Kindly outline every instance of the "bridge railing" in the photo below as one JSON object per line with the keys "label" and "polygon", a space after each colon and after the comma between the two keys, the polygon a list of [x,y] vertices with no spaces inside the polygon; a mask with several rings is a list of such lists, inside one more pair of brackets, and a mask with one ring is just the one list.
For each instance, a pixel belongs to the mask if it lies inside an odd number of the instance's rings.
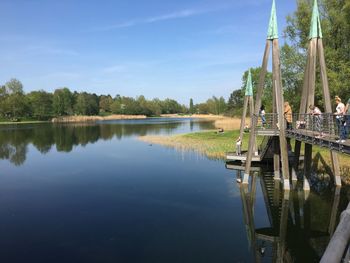
{"label": "bridge railing", "polygon": [[[346,131],[350,130],[350,120],[350,115],[344,115],[340,118],[332,113],[324,113],[319,115],[307,114],[294,114],[290,116],[284,116],[286,121],[286,119],[292,120],[288,128],[286,124],[286,129],[294,132],[292,133],[296,133],[299,131],[302,133],[306,133],[311,136],[318,137],[326,137],[329,139],[338,139],[339,135],[341,131],[340,129],[344,129]],[[280,125],[278,123],[278,113],[267,113],[263,116],[259,115],[253,115],[253,118],[257,118],[257,131],[264,130],[272,130],[277,132],[280,128]],[[346,124],[346,119],[349,119],[347,126]]]}

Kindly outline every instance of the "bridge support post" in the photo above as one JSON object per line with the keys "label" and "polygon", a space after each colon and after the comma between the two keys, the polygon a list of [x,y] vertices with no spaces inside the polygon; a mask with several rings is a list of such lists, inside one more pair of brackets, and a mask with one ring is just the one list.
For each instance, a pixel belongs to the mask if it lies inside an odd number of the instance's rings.
{"label": "bridge support post", "polygon": [[[332,108],[330,95],[326,67],[323,44],[322,39],[318,39],[318,43],[317,43],[319,58],[320,64],[321,78],[323,91],[325,108],[327,113],[332,113]],[[330,151],[332,162],[334,177],[334,181],[336,186],[341,186],[341,182],[340,171],[339,163],[338,154],[332,151]]]}
{"label": "bridge support post", "polygon": [[[317,56],[319,60],[321,80],[322,85],[323,99],[326,114],[332,114],[332,107],[329,89],[324,52],[323,43],[322,38],[323,38],[321,26],[317,1],[315,1],[312,16],[309,38],[309,42],[307,62],[305,72],[301,101],[299,114],[304,114],[308,112],[308,108],[310,105],[314,105],[315,91],[316,70]],[[330,151],[335,185],[337,186],[341,186],[340,170],[338,157],[337,153]],[[295,146],[295,155],[297,158],[300,154],[300,147],[301,143],[297,142]],[[304,150],[309,156],[312,151],[312,147]],[[307,157],[305,153],[305,160],[304,162],[307,166],[309,160],[306,160]],[[308,169],[304,169],[305,173]],[[312,146],[306,146],[307,148]]]}
{"label": "bridge support post", "polygon": [[[259,110],[261,107],[263,91],[265,83],[265,78],[267,71],[268,60],[270,51],[270,47],[271,45],[270,40],[267,40],[266,43],[262,65],[259,80],[257,91],[255,104],[254,111],[255,116],[259,116]],[[252,157],[254,150],[254,143],[256,139],[255,136],[256,134],[257,118],[253,117],[251,120],[251,127],[249,139],[248,149],[245,168],[243,184],[248,184],[249,180],[249,176],[251,167]]]}
{"label": "bridge support post", "polygon": [[278,116],[279,130],[279,134],[280,154],[282,167],[282,174],[284,181],[284,191],[290,191],[290,182],[289,169],[288,150],[286,136],[286,122],[284,118],[284,111],[283,109],[284,105],[284,101],[282,89],[282,84],[280,62],[280,53],[279,48],[278,39],[273,39],[273,49],[272,47],[273,55],[273,81],[275,84],[275,89],[274,91],[276,95],[276,107]]}
{"label": "bridge support post", "polygon": [[274,180],[280,180],[280,161],[279,150],[278,139],[276,138],[274,138],[273,143],[273,149],[274,153],[273,157],[274,169]]}

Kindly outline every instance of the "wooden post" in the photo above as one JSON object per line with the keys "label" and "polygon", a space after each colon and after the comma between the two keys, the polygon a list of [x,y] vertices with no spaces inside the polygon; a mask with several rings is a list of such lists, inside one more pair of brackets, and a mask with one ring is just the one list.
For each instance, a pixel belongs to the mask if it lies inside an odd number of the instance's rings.
{"label": "wooden post", "polygon": [[[322,39],[318,39],[318,48],[320,64],[321,74],[322,85],[323,89],[323,93],[325,109],[326,113],[333,113],[332,108],[330,94],[329,90],[327,74],[325,61],[323,45]],[[331,156],[333,169],[334,177],[334,181],[336,186],[341,186],[341,182],[340,171],[338,155],[336,152],[330,151]]]}
{"label": "wooden post", "polygon": [[248,98],[246,95],[244,99],[244,104],[242,116],[240,130],[240,135],[239,135],[241,140],[243,140],[244,126],[245,128],[246,119],[248,104]]}
{"label": "wooden post", "polygon": [[[270,40],[267,40],[266,43],[263,61],[262,64],[259,80],[257,92],[256,96],[256,100],[254,109],[255,115],[259,115],[259,110],[261,106],[261,102],[265,83],[265,79],[267,70],[268,61],[270,49],[270,44],[271,46]],[[243,184],[248,184],[249,179],[249,175],[251,167],[252,156],[254,151],[254,143],[256,139],[255,137],[256,133],[257,120],[258,119],[254,118],[251,121],[251,127],[249,139],[248,149],[246,161],[245,171],[244,173]]]}
{"label": "wooden post", "polygon": [[[308,87],[309,79],[310,61],[311,41],[309,44],[308,51],[306,67],[304,75],[304,79],[303,83],[302,94],[300,103],[299,114],[303,114],[301,116],[306,113],[306,107],[308,100]],[[296,140],[295,145],[294,154],[295,152],[295,169],[298,170],[299,162],[301,147],[301,141]],[[300,116],[298,116],[299,121],[300,120]]]}
{"label": "wooden post", "polygon": [[309,177],[311,173],[312,155],[312,146],[313,145],[305,143],[304,160],[304,180],[306,180],[306,178],[308,175]]}
{"label": "wooden post", "polygon": [[306,108],[304,113],[310,112],[309,111],[309,107],[310,105],[314,105],[315,93],[316,70],[316,66],[317,46],[317,38],[315,38],[311,40],[310,45],[310,53],[308,73],[307,75],[308,77],[308,96]]}
{"label": "wooden post", "polygon": [[276,137],[274,138],[273,139],[273,147],[274,155],[273,153],[274,170],[274,180],[278,180],[282,179],[280,177],[280,151],[279,147],[278,138]]}
{"label": "wooden post", "polygon": [[282,175],[284,179],[284,191],[290,191],[289,171],[289,167],[288,154],[286,136],[285,131],[286,125],[284,117],[284,101],[282,87],[281,73],[280,64],[279,50],[278,39],[274,39],[273,42],[273,80],[275,83],[276,91],[275,89],[276,95],[276,105],[278,117],[279,127],[279,132],[280,152],[282,167]]}
{"label": "wooden post", "polygon": [[[250,96],[249,98],[250,114],[250,126],[252,126],[252,120],[254,117],[254,101],[253,96]],[[254,147],[253,152],[256,154],[254,155],[258,155],[257,144],[256,139],[255,137]]]}

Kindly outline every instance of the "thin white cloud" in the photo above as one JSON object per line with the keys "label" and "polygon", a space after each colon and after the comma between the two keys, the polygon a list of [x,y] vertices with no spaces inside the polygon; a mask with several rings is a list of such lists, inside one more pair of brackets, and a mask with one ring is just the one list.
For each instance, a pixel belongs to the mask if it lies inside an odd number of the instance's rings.
{"label": "thin white cloud", "polygon": [[149,24],[158,22],[162,21],[178,19],[191,17],[215,11],[218,9],[185,9],[180,11],[152,17],[149,17],[145,19],[135,20],[131,20],[127,21],[117,24],[98,27],[93,28],[92,31],[107,31],[115,29],[126,28],[144,24]]}
{"label": "thin white cloud", "polygon": [[80,54],[77,51],[68,49],[63,49],[49,46],[43,45],[38,45],[36,46],[30,46],[26,48],[26,52],[31,54],[38,55],[38,54],[43,55],[59,55],[76,56]]}
{"label": "thin white cloud", "polygon": [[186,9],[188,10],[184,10],[177,12],[171,13],[163,15],[150,18],[144,21],[147,23],[152,23],[160,21],[169,20],[173,19],[184,18],[199,15],[205,13],[206,13],[210,10],[196,10]]}

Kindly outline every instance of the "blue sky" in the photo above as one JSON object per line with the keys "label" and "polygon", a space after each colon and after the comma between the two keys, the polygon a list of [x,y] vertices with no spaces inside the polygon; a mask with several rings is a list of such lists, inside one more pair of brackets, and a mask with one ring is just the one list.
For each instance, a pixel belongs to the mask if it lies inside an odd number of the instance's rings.
{"label": "blue sky", "polygon": [[[271,5],[271,0],[209,0],[205,1],[183,0],[172,1],[158,0],[99,1],[95,0],[15,0],[7,1],[1,0],[0,5],[1,14],[0,55],[0,84],[14,77],[22,81],[26,92],[41,89],[52,91],[59,87],[68,87],[72,90],[93,92],[99,94],[104,94],[132,96],[144,95],[148,98],[162,98],[170,97],[187,104],[190,97],[194,98],[196,104],[214,95],[228,97],[231,92],[241,86],[242,75],[246,68],[260,66],[264,48]],[[296,9],[296,0],[276,0],[280,36],[285,25],[285,17]]]}

